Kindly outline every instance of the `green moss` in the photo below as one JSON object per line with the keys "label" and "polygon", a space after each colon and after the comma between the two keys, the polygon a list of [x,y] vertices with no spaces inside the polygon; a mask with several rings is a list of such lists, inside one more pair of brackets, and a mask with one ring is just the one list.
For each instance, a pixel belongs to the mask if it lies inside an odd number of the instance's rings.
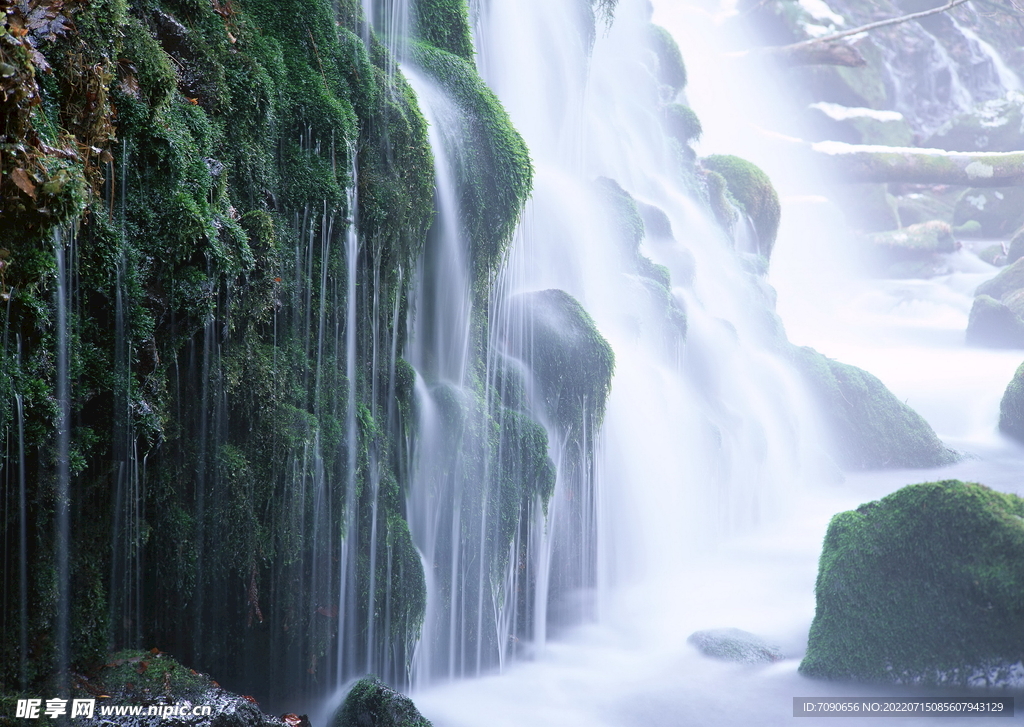
{"label": "green moss", "polygon": [[827,426],[826,433],[835,456],[841,466],[854,469],[935,467],[956,462],[958,455],[945,447],[925,420],[905,403],[901,402],[873,375],[861,369],[829,359],[811,348],[791,346],[789,350],[791,359],[804,378]]}
{"label": "green moss", "polygon": [[456,170],[463,224],[472,246],[472,259],[478,291],[496,272],[504,260],[507,247],[531,188],[533,172],[527,147],[494,94],[477,75],[474,67],[464,59],[442,50],[417,43],[413,49],[413,60],[443,87],[461,111],[461,129],[452,133],[462,141],[455,157],[450,160]]}
{"label": "green moss", "polygon": [[985,294],[979,294],[975,298],[970,311],[965,337],[966,344],[973,346],[996,348],[1024,348],[1024,320],[1012,309],[1002,301]]}
{"label": "green moss", "polygon": [[816,587],[817,607],[800,673],[819,678],[881,682],[965,685],[1001,683],[1024,655],[1024,573],[1019,566],[1024,556],[1024,500],[974,484],[951,480],[910,486],[832,518],[823,546]]}
{"label": "green moss", "polygon": [[416,38],[434,47],[460,57],[469,62],[473,61],[474,51],[469,22],[468,8],[465,0],[416,0],[412,12]]}
{"label": "green moss", "polygon": [[987,295],[997,299],[1002,299],[1016,291],[1024,288],[1024,260],[1020,259],[1001,270],[994,277],[978,286],[975,292],[976,295]]}
{"label": "green moss", "polygon": [[153,651],[125,650],[110,655],[92,678],[104,692],[118,699],[136,698],[147,701],[169,693],[178,697],[197,696],[213,687],[208,677],[183,666],[169,655],[154,649]]}
{"label": "green moss", "polygon": [[725,179],[729,194],[751,219],[758,238],[759,252],[769,259],[776,239],[780,219],[781,209],[777,194],[768,176],[756,166],[738,157],[726,155],[714,155],[701,160],[701,164],[704,168],[721,174]]}
{"label": "green moss", "polygon": [[662,120],[667,132],[682,144],[687,144],[699,140],[703,131],[701,123],[695,112],[688,106],[681,104],[668,104],[662,110]]}
{"label": "green moss", "polygon": [[670,96],[674,97],[684,88],[687,82],[687,71],[679,47],[669,32],[663,27],[650,23],[647,27],[646,38],[648,45],[654,53],[657,59],[657,68],[656,75],[659,81],[670,89]]}
{"label": "green moss", "polygon": [[582,437],[584,432],[595,430],[602,420],[614,368],[614,352],[597,329],[589,315],[573,297],[561,290],[552,289],[518,295],[513,304],[521,308],[532,333],[532,349],[524,353],[523,358],[528,361],[541,389],[548,415],[573,438]]}
{"label": "green moss", "polygon": [[633,262],[638,255],[637,251],[645,233],[644,223],[636,201],[616,180],[605,177],[598,177],[594,183],[598,203],[603,211],[614,235],[621,241],[629,259]]}
{"label": "green moss", "polygon": [[339,711],[333,718],[333,727],[431,727],[431,722],[422,716],[408,697],[392,689],[375,677],[367,677],[358,681],[349,692]]}

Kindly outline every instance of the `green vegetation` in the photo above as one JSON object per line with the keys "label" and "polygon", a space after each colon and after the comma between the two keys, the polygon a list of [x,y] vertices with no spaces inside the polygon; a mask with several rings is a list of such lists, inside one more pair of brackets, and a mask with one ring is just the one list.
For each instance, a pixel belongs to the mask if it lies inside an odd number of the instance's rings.
{"label": "green vegetation", "polygon": [[683,145],[699,140],[703,132],[701,123],[695,112],[689,106],[673,103],[665,106],[662,110],[663,123],[668,133]]}
{"label": "green vegetation", "polygon": [[462,224],[471,242],[476,291],[483,292],[505,258],[507,247],[531,188],[533,172],[528,150],[494,94],[482,81],[471,63],[446,51],[423,44],[413,44],[412,59],[435,79],[457,104],[461,112],[458,119],[462,129],[451,132],[459,141],[459,148],[448,150],[453,157],[450,161],[456,171]]}
{"label": "green vegetation", "polygon": [[781,212],[778,196],[768,176],[755,165],[738,157],[726,155],[713,155],[700,160],[701,166],[722,176],[725,180],[729,196],[750,218],[758,238],[759,253],[769,259],[777,234]]}
{"label": "green vegetation", "polygon": [[647,27],[647,43],[654,53],[657,60],[656,76],[660,82],[670,90],[669,96],[674,97],[682,91],[687,82],[687,74],[685,65],[679,48],[671,34],[663,27],[650,23]]}
{"label": "green vegetation", "polygon": [[417,0],[413,5],[414,35],[424,43],[462,58],[472,64],[475,54],[469,25],[468,8],[465,0]]}
{"label": "green vegetation", "polygon": [[333,727],[431,727],[431,722],[422,716],[409,698],[392,689],[375,677],[367,677],[360,680],[353,686],[333,721]]}
{"label": "green vegetation", "polygon": [[1024,655],[1024,573],[1020,566],[1024,553],[1024,500],[1013,495],[998,493],[978,484],[951,480],[907,486],[880,500],[833,517],[823,544],[816,587],[817,607],[800,673],[817,678],[913,684],[997,685],[1007,680],[1013,667]]}
{"label": "green vegetation", "polygon": [[925,420],[911,408],[899,400],[873,375],[861,369],[828,358],[810,348],[792,346],[788,349],[791,360],[803,376],[825,419],[826,431],[834,455],[842,467],[856,469],[935,467],[955,462],[959,455],[945,447]]}
{"label": "green vegetation", "polygon": [[601,422],[614,368],[614,352],[596,328],[590,316],[573,297],[561,290],[553,289],[518,295],[514,304],[522,307],[532,333],[532,349],[522,356],[531,362],[533,372],[541,388],[548,415],[573,438],[580,438],[594,431]]}
{"label": "green vegetation", "polygon": [[[10,13],[0,36],[4,63],[14,62],[15,76],[4,76],[0,216],[3,346],[0,362],[0,419],[9,452],[16,452],[18,403],[24,415],[31,580],[28,683],[37,686],[53,672],[57,588],[53,555],[56,461],[56,250],[68,253],[72,420],[71,657],[76,667],[102,660],[110,647],[175,643],[193,651],[196,667],[231,675],[268,694],[309,690],[339,632],[337,566],[347,507],[354,507],[365,551],[375,510],[378,558],[374,593],[365,569],[356,606],[362,625],[389,600],[392,634],[378,626],[376,649],[389,648],[400,680],[425,608],[425,579],[404,518],[406,435],[414,429],[409,365],[390,359],[391,339],[404,340],[409,284],[433,214],[433,165],[423,118],[411,90],[375,38],[364,44],[357,3],[249,0],[239,4],[182,0],[68,3],[51,0],[30,17]],[[18,627],[3,633],[0,686],[19,683]],[[355,378],[347,379],[347,308],[355,308]],[[8,553],[17,553],[18,511],[7,508],[3,525]],[[354,461],[356,503],[345,503],[349,461]],[[18,567],[4,568],[7,592],[17,593]],[[350,412],[359,412],[354,453],[349,445]],[[5,623],[18,623],[18,604],[8,601]],[[16,483],[18,462],[9,460],[3,476]],[[356,257],[345,248],[351,233],[359,233]],[[247,674],[243,665],[263,661],[269,667]],[[354,272],[355,299],[344,283]]]}

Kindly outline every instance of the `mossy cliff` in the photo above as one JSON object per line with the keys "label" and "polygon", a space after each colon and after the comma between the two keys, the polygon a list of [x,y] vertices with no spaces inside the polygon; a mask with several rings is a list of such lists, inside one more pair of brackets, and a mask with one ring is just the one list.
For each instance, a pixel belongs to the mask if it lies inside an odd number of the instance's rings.
{"label": "mossy cliff", "polygon": [[911,486],[833,518],[824,541],[816,587],[817,607],[801,672],[808,676],[830,679],[922,684],[989,685],[1008,682],[1024,654],[1024,531],[1024,500],[1013,495],[998,493],[978,484],[950,480]]}
{"label": "mossy cliff", "polygon": [[[0,688],[40,687],[57,669],[59,597],[55,517],[62,460],[69,462],[70,660],[73,668],[100,660],[109,648],[158,645],[257,694],[274,697],[319,689],[333,681],[339,642],[343,673],[374,665],[392,682],[402,682],[424,612],[424,575],[405,520],[409,441],[414,434],[413,370],[401,360],[410,280],[433,216],[433,168],[425,124],[413,93],[362,19],[359,3],[161,0],[49,1],[27,16],[12,8],[0,34],[3,74],[0,239],[3,335],[0,362],[0,421],[4,435],[5,594]],[[69,362],[70,448],[61,447],[57,349],[66,332]],[[24,612],[19,605],[23,532],[29,587]],[[497,192],[480,206],[513,204]]]}

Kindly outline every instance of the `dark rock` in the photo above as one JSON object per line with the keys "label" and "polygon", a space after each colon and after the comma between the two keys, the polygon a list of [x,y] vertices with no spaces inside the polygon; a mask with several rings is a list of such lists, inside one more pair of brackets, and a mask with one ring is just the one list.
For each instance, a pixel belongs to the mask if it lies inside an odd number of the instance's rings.
{"label": "dark rock", "polygon": [[778,647],[769,643],[757,635],[734,628],[725,628],[698,631],[690,635],[686,641],[695,646],[703,655],[724,660],[752,664],[780,662],[784,657]]}
{"label": "dark rock", "polygon": [[1024,225],[1013,234],[1007,247],[1007,264],[1011,264],[1024,257]]}
{"label": "dark rock", "polygon": [[431,727],[431,722],[422,716],[408,697],[394,690],[375,677],[369,676],[358,681],[351,689],[335,718],[333,727]]}
{"label": "dark rock", "polygon": [[[74,698],[96,698],[93,718],[98,725],[114,725],[124,727],[290,727],[286,721],[263,713],[254,698],[228,692],[208,677],[180,664],[169,655],[161,652],[125,651],[112,655],[106,664],[90,675],[77,677]],[[141,707],[143,714],[107,716],[100,714],[103,706]]]}
{"label": "dark rock", "polygon": [[966,344],[973,346],[995,348],[1024,348],[1024,321],[1007,305],[991,296],[982,294],[976,297],[971,309],[966,334]]}
{"label": "dark rock", "polygon": [[892,394],[879,379],[866,371],[828,358],[811,348],[791,346],[790,350],[793,363],[803,376],[825,419],[832,450],[839,464],[850,469],[937,467],[957,461],[959,455],[943,445],[924,418]]}
{"label": "dark rock", "polygon": [[1015,373],[1005,391],[1000,404],[1000,414],[999,427],[1001,431],[1024,443],[1024,363]]}
{"label": "dark rock", "polygon": [[970,220],[976,220],[981,226],[981,235],[996,237],[1010,236],[1024,221],[1024,189],[1017,187],[967,189],[954,206],[953,225],[961,225]]}
{"label": "dark rock", "polygon": [[994,685],[1011,683],[1020,676],[1017,667],[1024,654],[1024,500],[1016,496],[995,492],[981,485],[953,480],[909,486],[877,501],[833,517],[823,545],[816,587],[817,607],[800,673],[818,678],[916,684]]}

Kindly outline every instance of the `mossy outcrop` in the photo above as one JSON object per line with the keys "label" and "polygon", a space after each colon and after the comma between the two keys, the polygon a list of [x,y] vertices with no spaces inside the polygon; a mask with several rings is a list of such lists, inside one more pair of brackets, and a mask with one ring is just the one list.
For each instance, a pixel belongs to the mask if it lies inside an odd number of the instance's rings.
{"label": "mossy outcrop", "polygon": [[367,677],[360,680],[351,688],[333,722],[332,727],[431,727],[431,722],[420,714],[411,699],[389,687],[375,677]]}
{"label": "mossy outcrop", "polygon": [[736,156],[724,155],[713,155],[700,160],[701,166],[722,176],[725,180],[728,193],[733,200],[750,218],[757,236],[758,252],[766,258],[770,258],[777,234],[780,221],[781,209],[777,193],[768,176],[757,166]]}
{"label": "mossy outcrop", "polygon": [[842,467],[852,469],[907,468],[935,467],[956,462],[958,455],[943,445],[923,417],[893,395],[879,379],[866,371],[831,359],[808,347],[790,346],[789,353],[791,360],[803,377],[825,420],[827,437],[835,457]]}
{"label": "mossy outcrop", "polygon": [[988,295],[983,294],[976,297],[970,310],[965,339],[967,345],[990,348],[1024,348],[1024,319],[1007,304]]}
{"label": "mossy outcrop", "polygon": [[956,202],[953,213],[953,224],[959,226],[973,220],[980,224],[979,237],[1007,238],[1024,223],[1024,189],[1017,187],[1004,187],[1002,188],[981,188],[965,190]]}
{"label": "mossy outcrop", "polygon": [[664,95],[671,99],[678,95],[687,84],[687,73],[681,52],[674,38],[665,28],[652,23],[646,27],[646,40],[656,59],[655,75],[666,90]]}
{"label": "mossy outcrop", "polygon": [[951,480],[907,486],[880,500],[833,517],[824,541],[816,586],[817,607],[800,673],[817,678],[910,684],[997,685],[1011,680],[1024,654],[1024,500],[1013,495],[999,493],[978,484]]}
{"label": "mossy outcrop", "polygon": [[465,59],[439,48],[420,43],[414,44],[411,51],[413,62],[427,72],[449,95],[461,112],[456,120],[463,128],[448,133],[460,140],[459,148],[450,150],[452,167],[456,170],[462,224],[472,244],[472,257],[477,290],[483,290],[504,260],[507,247],[532,186],[533,171],[528,149],[495,95],[477,75],[475,67]]}
{"label": "mossy outcrop", "polygon": [[516,353],[529,362],[541,390],[547,413],[562,430],[577,438],[593,432],[601,422],[614,368],[614,354],[610,346],[597,329],[589,315],[573,297],[561,290],[552,289],[518,295],[512,304],[521,309],[532,335],[532,349]]}
{"label": "mossy outcrop", "polygon": [[1024,365],[1018,368],[1006,389],[1000,403],[999,430],[1024,443]]}

